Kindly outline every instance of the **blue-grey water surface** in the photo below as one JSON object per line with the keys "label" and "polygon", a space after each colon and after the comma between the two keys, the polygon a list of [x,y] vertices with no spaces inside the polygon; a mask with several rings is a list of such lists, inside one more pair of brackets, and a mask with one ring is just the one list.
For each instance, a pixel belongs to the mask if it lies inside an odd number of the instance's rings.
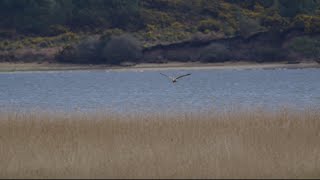
{"label": "blue-grey water surface", "polygon": [[[0,73],[0,108],[5,108],[22,110],[34,109],[66,111],[72,111],[76,110],[87,111],[101,109],[116,111],[155,112],[175,110],[184,111],[200,111],[214,108],[218,109],[235,105],[249,107],[262,107],[275,108],[286,106],[297,108],[314,107],[319,107],[320,103],[320,69],[311,68],[309,69],[271,69],[267,70],[261,69],[241,70],[231,69],[219,70],[215,69],[209,70],[129,70],[125,71],[107,70],[77,71],[26,72],[20,72]],[[181,79],[173,85],[166,77],[159,75],[160,72],[170,75],[179,75],[185,73],[192,73],[192,75]]]}

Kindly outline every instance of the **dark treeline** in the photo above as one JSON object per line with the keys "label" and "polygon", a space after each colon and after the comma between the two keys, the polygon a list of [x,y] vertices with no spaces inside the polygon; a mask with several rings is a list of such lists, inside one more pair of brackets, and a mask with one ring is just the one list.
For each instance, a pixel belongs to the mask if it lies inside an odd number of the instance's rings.
{"label": "dark treeline", "polygon": [[139,13],[139,0],[0,0],[0,27],[3,28],[13,29],[21,33],[30,34],[38,34],[49,35],[65,27],[71,28],[73,30],[77,30],[79,28],[90,30],[90,28],[102,27],[107,28],[114,27],[127,29],[128,27],[133,28],[139,27],[139,22],[137,21]]}
{"label": "dark treeline", "polygon": [[[228,15],[229,12],[223,12],[221,6],[225,3],[235,4],[243,8],[254,11],[260,8],[267,9],[278,8],[280,16],[292,18],[299,14],[314,14],[319,10],[320,0],[227,0],[223,1],[219,0],[190,0],[186,1],[174,0],[0,0],[0,28],[5,29],[13,29],[20,33],[33,34],[41,34],[48,35],[53,34],[65,27],[74,30],[80,29],[89,31],[95,28],[118,28],[132,31],[145,28],[148,24],[147,19],[142,12],[146,9],[155,11],[155,14],[160,11],[166,16],[166,13],[169,17],[175,11],[188,13],[192,16],[208,15],[214,18],[223,19],[223,14]],[[267,11],[264,16],[268,16]],[[231,7],[229,10],[234,11]]]}

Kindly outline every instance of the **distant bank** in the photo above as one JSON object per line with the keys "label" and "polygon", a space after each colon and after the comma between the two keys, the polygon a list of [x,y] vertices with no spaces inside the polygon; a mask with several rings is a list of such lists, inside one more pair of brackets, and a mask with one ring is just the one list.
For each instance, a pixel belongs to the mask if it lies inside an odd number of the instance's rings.
{"label": "distant bank", "polygon": [[0,62],[10,62],[12,63],[25,62],[35,63],[38,68],[37,63],[45,64],[48,63],[51,68],[53,64],[62,63],[54,66],[59,69],[62,67],[83,68],[94,64],[94,67],[104,67],[131,66],[141,64],[164,64],[164,66],[177,62],[184,64],[193,64],[214,63],[215,66],[220,63],[225,64],[236,62],[265,63],[277,63],[300,64],[304,62],[316,62],[320,63],[320,43],[320,33],[309,34],[299,29],[292,29],[284,32],[259,32],[247,37],[238,36],[213,39],[208,38],[200,39],[193,39],[175,43],[164,44],[160,43],[158,45],[143,47],[140,41],[131,35],[122,35],[104,39],[100,37],[94,37],[88,36],[86,40],[81,41],[73,45],[45,48],[25,48],[8,51],[0,51]]}
{"label": "distant bank", "polygon": [[234,62],[212,63],[188,62],[180,62],[158,63],[144,63],[132,65],[115,66],[107,65],[82,65],[72,64],[50,63],[0,63],[0,72],[30,71],[54,71],[77,70],[151,70],[184,69],[255,69],[260,68],[264,69],[283,68],[320,68],[320,64],[316,62],[307,61],[294,64],[290,64],[286,62],[266,63],[242,62]]}

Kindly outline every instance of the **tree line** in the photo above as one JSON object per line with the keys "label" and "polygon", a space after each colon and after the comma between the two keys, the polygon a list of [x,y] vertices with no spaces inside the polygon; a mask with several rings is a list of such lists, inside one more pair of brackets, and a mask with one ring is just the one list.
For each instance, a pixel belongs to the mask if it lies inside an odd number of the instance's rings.
{"label": "tree line", "polygon": [[319,13],[320,0],[223,0],[189,0],[185,1],[173,0],[0,0],[0,29],[11,29],[24,34],[54,35],[67,28],[73,31],[81,30],[84,31],[89,31],[93,28],[119,28],[129,31],[133,31],[145,28],[147,24],[141,16],[141,10],[146,8],[146,6],[151,7],[151,11],[155,9],[160,9],[165,12],[171,9],[166,9],[168,4],[178,4],[180,8],[184,8],[186,13],[191,13],[194,9],[199,8],[200,12],[205,12],[205,8],[213,6],[222,2],[238,5],[240,7],[253,10],[260,4],[263,8],[270,9],[276,9],[282,17],[292,18],[299,14],[312,14]]}
{"label": "tree line", "polygon": [[63,27],[67,27],[77,31],[78,27],[83,29],[93,27],[114,27],[127,29],[132,23],[135,27],[139,9],[139,0],[0,0],[0,15],[1,19],[0,26],[1,28],[14,29],[20,33],[31,34],[49,34],[54,33]]}

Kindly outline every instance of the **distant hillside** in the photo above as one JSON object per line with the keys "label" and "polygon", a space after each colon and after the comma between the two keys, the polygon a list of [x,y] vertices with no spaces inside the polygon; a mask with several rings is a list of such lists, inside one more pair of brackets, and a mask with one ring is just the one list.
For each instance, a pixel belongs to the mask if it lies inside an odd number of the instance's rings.
{"label": "distant hillside", "polygon": [[[223,38],[242,37],[247,38],[257,33],[266,32],[282,33],[293,29],[308,35],[314,36],[320,32],[320,0],[110,0],[104,1],[96,0],[0,0],[0,60],[11,59],[12,53],[18,54],[29,49],[37,49],[41,52],[46,52],[49,48],[51,55],[54,48],[57,52],[63,47],[80,43],[89,38],[99,38],[106,42],[111,37],[129,33],[136,38],[143,48],[161,44],[168,44],[189,41],[206,41]],[[301,45],[301,41],[309,43],[310,47],[319,41],[310,39],[301,39],[290,47],[298,53],[305,50],[301,47],[292,47]],[[308,49],[309,56],[318,57],[318,49]]]}

